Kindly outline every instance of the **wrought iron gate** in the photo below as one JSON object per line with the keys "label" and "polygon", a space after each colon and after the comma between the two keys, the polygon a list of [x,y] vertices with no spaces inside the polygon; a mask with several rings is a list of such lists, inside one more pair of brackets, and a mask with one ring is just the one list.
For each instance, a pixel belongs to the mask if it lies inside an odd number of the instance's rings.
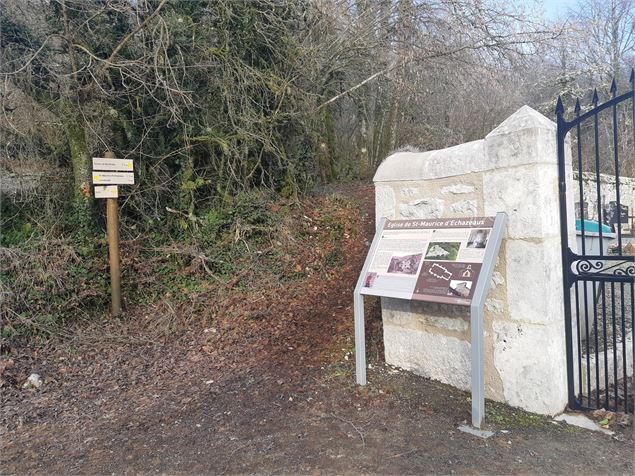
{"label": "wrought iron gate", "polygon": [[[631,90],[618,96],[615,79],[611,84],[609,100],[598,105],[598,92],[594,91],[589,110],[583,111],[578,99],[571,120],[566,120],[563,102],[559,96],[556,109],[562,255],[563,271],[569,404],[571,409],[602,408],[617,411],[633,412],[633,395],[632,377],[635,349],[633,336],[635,263],[633,252],[635,245],[635,225],[633,221],[632,184],[628,190],[630,198],[626,197],[626,174],[635,177],[635,86],[635,74],[632,70],[630,78]],[[576,245],[570,244],[567,199],[575,201],[576,227]],[[569,132],[571,133],[572,171],[566,162]],[[632,201],[625,205],[626,198]],[[567,186],[571,195],[567,197]]]}

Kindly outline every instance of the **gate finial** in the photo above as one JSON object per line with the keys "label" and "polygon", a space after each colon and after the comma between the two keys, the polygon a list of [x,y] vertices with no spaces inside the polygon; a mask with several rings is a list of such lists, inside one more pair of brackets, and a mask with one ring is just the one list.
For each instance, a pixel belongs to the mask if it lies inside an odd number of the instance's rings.
{"label": "gate finial", "polygon": [[560,115],[564,113],[564,109],[563,104],[561,98],[561,96],[558,96],[556,107],[555,111],[557,115]]}
{"label": "gate finial", "polygon": [[597,104],[599,99],[597,91],[597,88],[594,88],[592,100],[592,102],[594,105],[595,107]]}
{"label": "gate finial", "polygon": [[574,111],[577,114],[575,115],[579,115],[579,114],[581,110],[580,101],[578,97],[576,100]]}
{"label": "gate finial", "polygon": [[615,78],[613,78],[610,89],[610,91],[613,97],[615,97],[617,90],[616,82]]}

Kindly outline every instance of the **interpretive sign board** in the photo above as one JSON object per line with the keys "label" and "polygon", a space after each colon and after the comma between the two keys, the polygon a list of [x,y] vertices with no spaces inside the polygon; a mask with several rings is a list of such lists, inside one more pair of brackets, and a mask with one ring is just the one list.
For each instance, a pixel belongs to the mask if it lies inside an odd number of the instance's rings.
{"label": "interpretive sign board", "polygon": [[356,285],[354,295],[356,380],[359,385],[366,385],[365,328],[363,296],[369,295],[466,306],[470,307],[472,414],[472,425],[480,429],[484,414],[484,348],[483,309],[504,232],[507,215],[500,211],[495,217],[477,217],[442,219],[398,220],[381,219]]}
{"label": "interpretive sign board", "polygon": [[384,225],[377,248],[370,260],[370,266],[366,273],[361,291],[362,294],[459,305],[470,305],[474,292],[474,283],[478,280],[490,234],[495,221],[495,217],[478,217],[472,218],[401,220],[387,220]]}

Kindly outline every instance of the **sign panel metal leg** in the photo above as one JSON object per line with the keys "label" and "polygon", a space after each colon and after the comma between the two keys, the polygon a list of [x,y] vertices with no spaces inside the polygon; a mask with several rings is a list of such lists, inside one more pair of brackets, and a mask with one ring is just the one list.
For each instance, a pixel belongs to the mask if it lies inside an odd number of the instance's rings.
{"label": "sign panel metal leg", "polygon": [[363,302],[364,296],[356,290],[354,293],[354,310],[355,332],[355,349],[356,371],[356,383],[359,385],[366,385],[366,360],[365,337],[364,300]]}
{"label": "sign panel metal leg", "polygon": [[480,429],[485,413],[484,354],[483,310],[485,302],[490,286],[491,279],[495,266],[503,236],[507,217],[505,213],[500,212],[496,216],[489,241],[494,246],[487,246],[480,275],[476,285],[470,308],[471,342],[471,381],[472,403],[472,425]]}
{"label": "sign panel metal leg", "polygon": [[483,349],[484,345],[483,328],[483,309],[477,305],[472,304],[470,321],[471,325],[471,388],[472,410],[472,425],[479,429],[483,420],[485,411],[484,404],[485,397],[484,378],[484,360]]}
{"label": "sign panel metal leg", "polygon": [[357,282],[354,292],[354,312],[355,336],[356,383],[360,385],[366,385],[366,358],[365,337],[364,298],[361,292],[366,276],[371,264],[373,255],[377,249],[386,222],[386,218],[381,218],[377,226],[375,235],[369,249],[368,254]]}

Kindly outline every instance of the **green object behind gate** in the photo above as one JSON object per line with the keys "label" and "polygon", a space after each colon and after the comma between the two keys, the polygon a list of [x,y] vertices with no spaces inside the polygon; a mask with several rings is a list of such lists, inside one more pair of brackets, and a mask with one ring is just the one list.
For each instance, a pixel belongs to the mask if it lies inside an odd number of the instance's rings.
{"label": "green object behind gate", "polygon": [[[584,228],[585,232],[599,233],[599,225],[600,225],[597,221],[591,220],[584,220]],[[602,233],[613,233],[612,229],[607,225],[602,224]],[[582,224],[580,219],[576,219],[576,231],[581,231]]]}

